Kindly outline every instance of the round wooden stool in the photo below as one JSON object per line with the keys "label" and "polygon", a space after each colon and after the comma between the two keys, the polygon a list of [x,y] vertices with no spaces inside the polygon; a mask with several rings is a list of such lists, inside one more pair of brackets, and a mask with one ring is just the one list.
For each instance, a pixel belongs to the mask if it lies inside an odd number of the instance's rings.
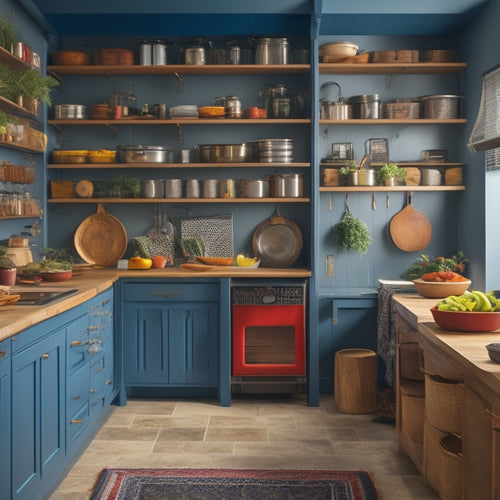
{"label": "round wooden stool", "polygon": [[337,351],[335,356],[334,379],[334,394],[335,406],[337,410],[344,413],[357,414],[371,413],[375,411],[377,407],[377,355],[374,351],[367,349],[354,348]]}

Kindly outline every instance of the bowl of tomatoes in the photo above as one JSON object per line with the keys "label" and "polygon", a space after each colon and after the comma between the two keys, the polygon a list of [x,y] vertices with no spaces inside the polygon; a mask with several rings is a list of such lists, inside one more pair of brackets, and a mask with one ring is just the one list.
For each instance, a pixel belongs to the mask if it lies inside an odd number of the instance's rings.
{"label": "bowl of tomatoes", "polygon": [[421,296],[428,298],[444,298],[453,295],[461,295],[470,287],[471,281],[457,273],[449,271],[441,271],[424,274],[422,278],[413,280],[415,287]]}

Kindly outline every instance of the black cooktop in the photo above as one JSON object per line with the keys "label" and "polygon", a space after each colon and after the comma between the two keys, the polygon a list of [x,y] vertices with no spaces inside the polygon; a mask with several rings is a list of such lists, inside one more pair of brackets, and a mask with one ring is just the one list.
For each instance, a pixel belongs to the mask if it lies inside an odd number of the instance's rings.
{"label": "black cooktop", "polygon": [[63,290],[54,289],[54,290],[25,291],[21,290],[14,292],[20,295],[20,299],[15,303],[18,305],[43,305],[59,299],[66,296],[70,295],[78,291],[77,289]]}

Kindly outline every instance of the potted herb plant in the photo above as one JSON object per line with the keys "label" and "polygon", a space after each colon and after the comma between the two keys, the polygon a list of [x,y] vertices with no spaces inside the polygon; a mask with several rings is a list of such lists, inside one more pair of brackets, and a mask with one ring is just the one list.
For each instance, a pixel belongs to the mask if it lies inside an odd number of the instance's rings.
{"label": "potted herb plant", "polygon": [[382,166],[379,171],[378,174],[379,183],[382,183],[387,186],[394,186],[400,183],[404,182],[406,175],[406,169],[398,167],[399,166],[395,164],[387,163]]}
{"label": "potted herb plant", "polygon": [[10,52],[12,46],[18,39],[17,33],[13,23],[5,17],[0,15],[0,46]]}
{"label": "potted herb plant", "polygon": [[340,169],[340,173],[348,178],[348,184],[352,186],[371,186],[376,184],[376,170],[369,168],[369,157],[365,155],[358,166],[353,160],[349,161]]}
{"label": "potted herb plant", "polygon": [[41,252],[42,259],[40,262],[27,264],[18,268],[18,273],[21,274],[31,276],[39,276],[46,281],[64,281],[72,277],[73,257],[69,249],[56,249],[48,247],[44,247]]}
{"label": "potted herb plant", "polygon": [[0,246],[0,285],[11,286],[15,284],[16,280],[16,265],[8,255],[8,247]]}
{"label": "potted herb plant", "polygon": [[8,115],[2,111],[0,111],[0,141],[5,142],[6,138],[7,130],[7,125],[12,124],[16,123],[16,119],[12,116]]}

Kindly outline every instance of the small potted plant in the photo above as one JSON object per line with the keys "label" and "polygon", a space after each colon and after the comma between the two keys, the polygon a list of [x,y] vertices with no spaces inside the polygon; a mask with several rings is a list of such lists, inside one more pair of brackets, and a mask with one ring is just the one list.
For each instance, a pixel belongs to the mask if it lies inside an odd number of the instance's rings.
{"label": "small potted plant", "polygon": [[396,164],[387,163],[382,166],[379,171],[378,175],[379,183],[382,183],[387,186],[394,186],[404,182],[406,175],[406,170],[397,166]]}
{"label": "small potted plant", "polygon": [[8,255],[8,247],[0,246],[0,285],[11,286],[15,284],[16,280],[16,265]]}
{"label": "small potted plant", "polygon": [[45,281],[64,281],[72,278],[73,257],[71,254],[69,249],[56,249],[48,247],[44,247],[41,252],[42,260],[39,262],[27,264],[18,268],[18,273],[29,276],[39,276]]}

